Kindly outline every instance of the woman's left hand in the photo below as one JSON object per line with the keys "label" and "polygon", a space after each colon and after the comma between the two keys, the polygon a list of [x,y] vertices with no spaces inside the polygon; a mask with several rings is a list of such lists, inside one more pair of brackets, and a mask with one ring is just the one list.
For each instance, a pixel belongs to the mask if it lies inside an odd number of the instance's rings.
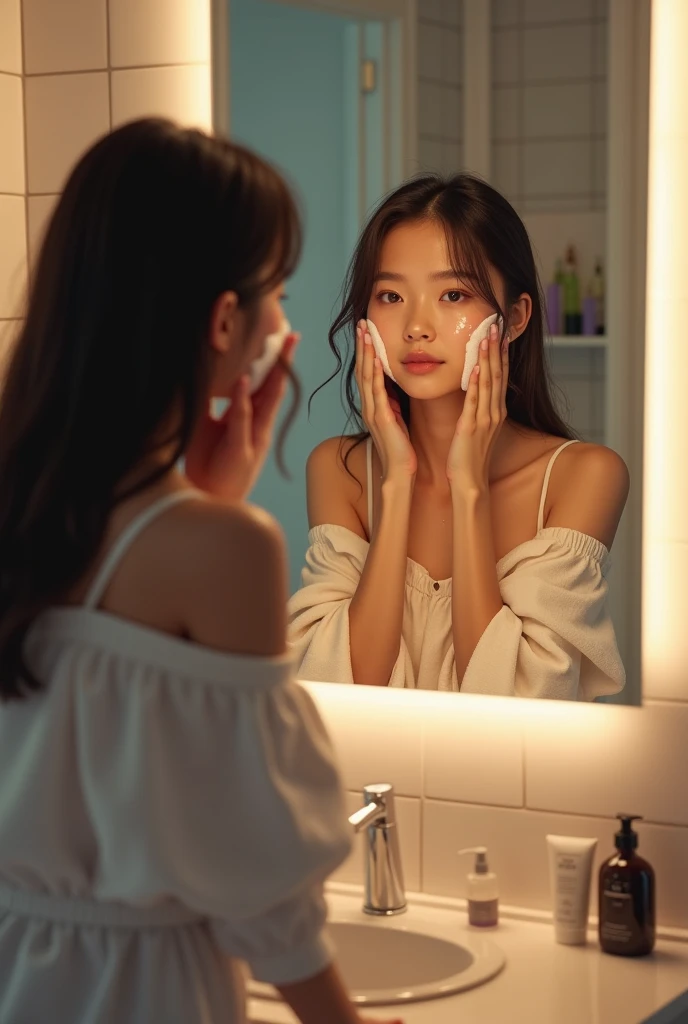
{"label": "woman's left hand", "polygon": [[498,325],[493,324],[487,339],[481,343],[478,363],[472,373],[466,395],[463,412],[459,419],[447,460],[447,474],[452,490],[485,492],[488,488],[490,459],[497,436],[506,417],[506,395],[508,380],[508,339],[500,346]]}

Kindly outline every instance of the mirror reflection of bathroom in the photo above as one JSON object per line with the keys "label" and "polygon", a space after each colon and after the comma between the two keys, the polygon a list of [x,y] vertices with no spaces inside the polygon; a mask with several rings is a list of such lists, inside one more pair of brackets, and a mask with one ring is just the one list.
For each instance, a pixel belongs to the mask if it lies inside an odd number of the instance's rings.
{"label": "mirror reflection of bathroom", "polygon": [[[640,534],[648,40],[625,28],[612,0],[352,0],[217,0],[215,98],[217,126],[264,154],[285,172],[299,196],[306,224],[303,260],[286,289],[285,314],[302,339],[295,363],[305,398],[285,450],[290,480],[270,461],[252,497],[279,517],[286,534],[291,566],[291,634],[303,678],[320,681],[639,704]],[[468,428],[446,431],[446,420],[469,405],[473,392],[459,387],[465,370],[480,410],[506,410],[507,421],[470,447]],[[356,447],[330,440],[363,431],[352,406],[369,422],[375,409],[392,420]],[[500,369],[506,350],[508,387],[483,399],[477,381]],[[527,233],[542,288],[539,309],[519,241]],[[406,205],[377,207],[410,177],[417,181]],[[478,225],[481,212],[499,237],[490,252]],[[359,375],[354,371],[356,324],[366,318],[374,323],[360,334]],[[410,448],[415,457],[410,488],[398,482]],[[463,353],[472,348],[481,366],[473,385]],[[498,337],[483,357],[479,343],[495,319]],[[423,275],[450,268],[455,277],[425,285]],[[461,357],[442,363],[449,341],[458,336]],[[359,256],[351,290],[345,284],[349,260]],[[417,178],[430,172],[442,175],[444,185]],[[609,188],[610,177],[620,165],[629,170]],[[373,398],[376,379],[388,398]],[[398,280],[372,281],[382,270]],[[476,506],[458,495],[476,491]]]}

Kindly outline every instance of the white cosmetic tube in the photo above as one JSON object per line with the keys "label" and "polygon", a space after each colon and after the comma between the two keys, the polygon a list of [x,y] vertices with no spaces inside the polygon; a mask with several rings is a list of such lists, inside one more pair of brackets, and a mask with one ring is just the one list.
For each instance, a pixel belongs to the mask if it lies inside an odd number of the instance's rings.
{"label": "white cosmetic tube", "polygon": [[558,943],[573,945],[585,944],[589,912],[589,903],[591,872],[594,853],[598,839],[547,835],[546,839],[548,847],[550,882],[554,908],[555,939]]}

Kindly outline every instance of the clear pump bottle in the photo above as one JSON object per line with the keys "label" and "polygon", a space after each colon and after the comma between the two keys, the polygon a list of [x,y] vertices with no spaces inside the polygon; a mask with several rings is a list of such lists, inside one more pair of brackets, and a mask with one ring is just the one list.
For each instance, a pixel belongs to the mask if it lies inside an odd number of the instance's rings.
{"label": "clear pump bottle", "polygon": [[469,924],[478,927],[495,927],[498,923],[498,886],[496,873],[490,872],[487,857],[487,848],[483,846],[458,850],[459,857],[465,854],[475,854],[475,862],[474,871],[467,874],[467,895]]}

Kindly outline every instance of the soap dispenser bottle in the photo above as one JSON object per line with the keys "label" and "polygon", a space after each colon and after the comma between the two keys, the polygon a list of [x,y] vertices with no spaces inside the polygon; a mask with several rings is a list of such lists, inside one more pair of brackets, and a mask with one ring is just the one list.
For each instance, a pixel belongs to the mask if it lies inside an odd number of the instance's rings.
{"label": "soap dispenser bottle", "polygon": [[633,820],[641,820],[640,816],[618,814],[622,827],[615,835],[616,854],[603,863],[600,870],[599,889],[599,938],[602,949],[608,953],[624,956],[640,956],[650,954],[655,942],[655,878],[652,866],[635,852],[638,845],[638,837],[632,826]]}
{"label": "soap dispenser bottle", "polygon": [[496,874],[490,871],[487,859],[487,848],[483,846],[458,850],[459,855],[469,854],[475,854],[475,862],[474,871],[467,874],[467,883],[468,889],[467,896],[469,924],[478,927],[495,927],[498,923],[498,887]]}

